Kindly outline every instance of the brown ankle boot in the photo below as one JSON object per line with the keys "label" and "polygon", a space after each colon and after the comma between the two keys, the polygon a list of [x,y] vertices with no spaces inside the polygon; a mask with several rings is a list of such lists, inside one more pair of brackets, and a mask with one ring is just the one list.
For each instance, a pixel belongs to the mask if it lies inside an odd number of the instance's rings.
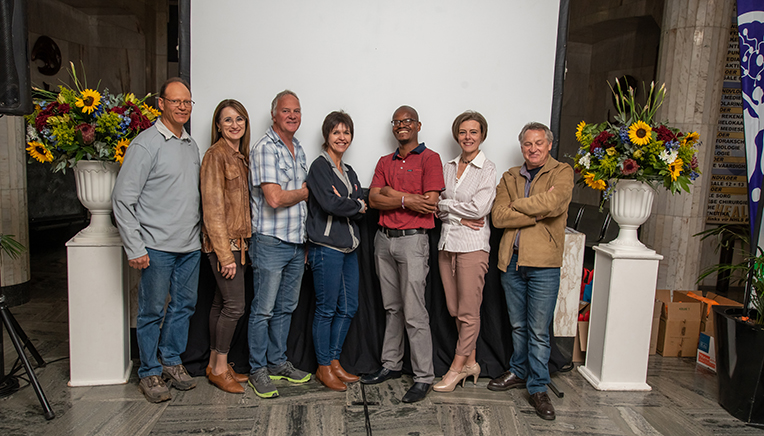
{"label": "brown ankle boot", "polygon": [[358,381],[359,377],[355,375],[347,373],[342,367],[338,360],[332,360],[330,365],[333,373],[344,383],[350,383]]}
{"label": "brown ankle boot", "polygon": [[332,390],[341,392],[346,391],[347,387],[332,371],[331,366],[319,365],[318,369],[316,373],[316,377],[323,385]]}

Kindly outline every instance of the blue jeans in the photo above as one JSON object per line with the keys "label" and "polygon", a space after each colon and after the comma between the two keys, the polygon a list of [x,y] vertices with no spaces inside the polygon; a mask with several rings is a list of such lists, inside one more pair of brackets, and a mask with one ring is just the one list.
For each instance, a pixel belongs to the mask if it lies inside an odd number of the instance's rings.
{"label": "blue jeans", "polygon": [[339,359],[347,333],[358,306],[359,270],[356,252],[344,253],[327,247],[314,244],[309,244],[308,259],[313,273],[316,301],[316,307],[313,325],[313,338],[318,364],[325,366],[330,365],[331,361]]}
{"label": "blue jeans", "polygon": [[550,382],[548,367],[550,352],[550,325],[553,319],[560,281],[560,268],[541,268],[517,266],[517,254],[514,254],[506,271],[501,274],[501,283],[504,290],[511,326],[514,351],[510,361],[510,370],[521,378],[526,379],[528,392],[532,394],[547,391],[546,385]]}
{"label": "blue jeans", "polygon": [[[200,263],[200,250],[187,253],[176,253],[160,251],[147,248],[150,264],[142,273],[139,287],[136,331],[141,363],[137,374],[141,378],[162,374],[162,365],[171,366],[181,364],[180,354],[186,350],[189,327],[189,320],[195,311]],[[165,312],[165,303],[168,292],[171,300]]]}
{"label": "blue jeans", "polygon": [[287,362],[286,348],[292,314],[297,306],[305,260],[305,252],[303,244],[291,244],[270,236],[253,234],[250,243],[249,254],[252,260],[253,272],[254,297],[252,301],[248,330],[248,338],[250,355],[249,360],[252,373],[261,368],[268,366],[274,368]]}

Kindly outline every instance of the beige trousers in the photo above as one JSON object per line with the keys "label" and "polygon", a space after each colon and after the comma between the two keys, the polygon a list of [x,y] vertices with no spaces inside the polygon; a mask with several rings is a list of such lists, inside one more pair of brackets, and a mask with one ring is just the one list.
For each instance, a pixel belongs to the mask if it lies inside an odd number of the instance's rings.
{"label": "beige trousers", "polygon": [[480,329],[480,310],[485,277],[488,267],[489,252],[480,250],[466,253],[456,253],[440,250],[438,258],[440,273],[449,313],[455,318],[458,334],[458,339],[455,354],[463,356],[469,356],[475,348],[477,339]]}

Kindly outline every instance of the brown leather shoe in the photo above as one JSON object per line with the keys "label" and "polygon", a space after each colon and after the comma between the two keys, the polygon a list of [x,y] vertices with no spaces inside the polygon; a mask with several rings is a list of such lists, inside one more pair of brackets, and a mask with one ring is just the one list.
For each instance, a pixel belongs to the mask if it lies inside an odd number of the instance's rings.
{"label": "brown leather shoe", "polygon": [[503,391],[515,388],[526,388],[526,380],[520,378],[515,374],[508,370],[503,374],[499,377],[491,380],[488,384],[487,389],[494,391]]}
{"label": "brown leather shoe", "polygon": [[339,360],[332,360],[330,366],[332,371],[342,382],[347,383],[352,383],[358,381],[359,377],[355,375],[347,373],[340,364]]}
{"label": "brown leather shoe", "polygon": [[548,420],[555,420],[555,411],[553,406],[546,392],[537,392],[539,393],[532,394],[529,399],[530,404],[534,407],[537,415],[543,419]]}
{"label": "brown leather shoe", "polygon": [[[233,369],[233,363],[229,363],[229,368],[231,372],[232,376],[233,376],[237,383],[244,383],[248,381],[248,376],[249,375],[236,373]],[[207,377],[209,377],[211,373],[212,369],[211,366],[207,366],[205,372]]]}
{"label": "brown leather shoe", "polygon": [[240,374],[235,372],[233,368],[233,363],[229,363],[228,367],[230,372],[234,379],[237,383],[244,383],[248,381],[248,374]]}
{"label": "brown leather shoe", "polygon": [[323,385],[332,390],[342,392],[347,390],[347,386],[333,373],[331,366],[323,365],[319,365],[316,373],[316,377]]}
{"label": "brown leather shoe", "polygon": [[211,371],[208,377],[209,381],[218,387],[222,390],[226,392],[233,393],[244,393],[245,391],[244,387],[234,379],[230,369],[219,375],[215,375]]}

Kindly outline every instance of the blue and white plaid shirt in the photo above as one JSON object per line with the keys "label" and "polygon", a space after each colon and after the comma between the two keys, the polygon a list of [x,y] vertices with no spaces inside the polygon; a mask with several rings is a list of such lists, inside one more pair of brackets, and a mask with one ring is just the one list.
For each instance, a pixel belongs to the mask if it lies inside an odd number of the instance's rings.
{"label": "blue and white plaid shirt", "polygon": [[264,183],[272,183],[279,184],[283,190],[295,190],[301,188],[307,177],[307,167],[306,156],[298,140],[293,138],[293,144],[295,152],[294,157],[275,131],[270,127],[265,134],[250,150],[250,200],[253,233],[275,237],[285,242],[297,244],[303,244],[306,240],[306,229],[307,205],[304,200],[290,207],[274,209],[267,203],[260,185]]}

